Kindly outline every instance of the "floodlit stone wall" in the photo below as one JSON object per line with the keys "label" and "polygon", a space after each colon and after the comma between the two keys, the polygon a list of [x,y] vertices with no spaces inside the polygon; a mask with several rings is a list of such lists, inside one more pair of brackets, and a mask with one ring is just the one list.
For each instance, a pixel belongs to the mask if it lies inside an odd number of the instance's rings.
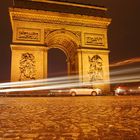
{"label": "floodlit stone wall", "polygon": [[14,81],[47,78],[47,64],[48,60],[47,55],[47,51],[51,48],[58,48],[64,51],[67,57],[68,69],[68,76],[74,73],[79,75],[82,82],[91,82],[98,81],[104,84],[99,85],[104,88],[109,89],[109,84],[105,85],[104,82],[109,80],[109,62],[108,57],[109,53],[107,39],[107,30],[111,20],[107,18],[80,15],[76,14],[71,14],[52,12],[38,10],[34,10],[15,8],[10,8],[9,10],[12,24],[13,34],[13,40],[11,45],[12,57],[11,77],[11,81]]}

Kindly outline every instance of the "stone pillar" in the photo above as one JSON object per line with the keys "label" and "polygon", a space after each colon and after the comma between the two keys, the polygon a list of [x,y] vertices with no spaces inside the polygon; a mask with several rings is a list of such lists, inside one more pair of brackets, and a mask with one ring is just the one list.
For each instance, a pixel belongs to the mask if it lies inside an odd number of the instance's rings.
{"label": "stone pillar", "polygon": [[29,80],[42,79],[47,77],[47,48],[43,46],[24,45],[23,45],[11,45],[12,56],[11,69],[11,81],[18,81]]}
{"label": "stone pillar", "polygon": [[80,48],[78,51],[78,71],[79,77],[79,81],[83,82],[83,75],[84,77],[83,72],[83,59],[82,50]]}
{"label": "stone pillar", "polygon": [[42,49],[43,53],[43,69],[44,75],[43,73],[43,78],[47,78],[48,76],[48,49],[45,47],[42,48],[43,50]]}
{"label": "stone pillar", "polygon": [[110,87],[109,88],[109,83],[108,83],[110,79],[109,76],[109,64],[108,55],[109,51],[107,50],[98,50],[94,49],[94,50],[89,49],[85,48],[87,49],[80,49],[78,52],[78,59],[79,71],[79,75],[80,81],[84,83],[85,82],[92,82],[94,87],[100,88],[105,91],[109,91]]}
{"label": "stone pillar", "polygon": [[67,63],[67,71],[69,77],[70,75],[70,61],[68,57],[66,61]]}

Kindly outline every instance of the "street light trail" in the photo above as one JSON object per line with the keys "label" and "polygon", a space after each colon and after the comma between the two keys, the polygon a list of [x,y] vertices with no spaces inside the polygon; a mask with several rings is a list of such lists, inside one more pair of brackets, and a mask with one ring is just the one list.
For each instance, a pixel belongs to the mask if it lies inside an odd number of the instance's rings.
{"label": "street light trail", "polygon": [[114,63],[110,64],[110,67],[114,67],[126,65],[140,62],[140,57],[135,57],[137,58],[126,59],[128,60],[121,61]]}
{"label": "street light trail", "polygon": [[[65,80],[62,80],[62,78],[59,79],[61,79],[59,82],[57,78],[57,81],[51,81],[47,83],[43,82],[47,80],[41,80],[37,81],[34,83],[31,82],[33,81],[28,81],[27,83],[23,82],[23,85],[20,81],[20,85],[17,81],[17,83],[12,85],[13,84],[7,85],[9,84],[5,85],[0,85],[0,88],[9,88],[16,87],[20,87],[35,86],[33,87],[40,86],[45,86],[49,87],[50,86],[54,86],[73,83],[79,84],[80,83],[78,79],[73,77],[74,78],[69,78]],[[140,75],[128,75],[130,76],[125,76],[121,77],[123,76],[116,77],[111,79],[110,83],[118,82],[122,80],[136,79],[140,78]],[[106,83],[106,81],[101,81],[97,82],[99,81],[95,81],[93,82],[84,82],[84,84],[87,83],[92,84],[90,85],[95,84],[99,84]],[[88,76],[84,77],[87,78],[87,77]]]}
{"label": "street light trail", "polygon": [[28,86],[32,86],[41,85],[39,84],[44,85],[57,84],[65,82],[68,82],[72,80],[73,81],[78,81],[76,80],[80,77],[78,76],[70,76],[68,77],[64,77],[50,78],[38,80],[23,81],[13,82],[1,83],[0,86],[0,88],[15,87],[19,86],[17,87]]}
{"label": "street light trail", "polygon": [[139,72],[140,71],[140,67],[136,67],[136,68],[125,69],[121,70],[112,70],[110,73],[110,75],[114,75],[123,74],[128,74],[136,72]]}
{"label": "street light trail", "polygon": [[[121,70],[114,70],[110,73],[111,77],[111,79],[110,81],[106,80],[100,81],[88,82],[80,82],[80,79],[82,76],[76,75],[71,76],[59,77],[43,79],[36,80],[24,81],[13,82],[3,83],[0,84],[0,92],[7,91],[16,91],[33,90],[41,90],[53,88],[57,87],[61,88],[65,88],[65,86],[70,86],[70,87],[74,85],[75,86],[80,85],[81,83],[89,85],[90,85],[109,84],[110,82],[110,84],[122,82],[139,82],[140,80],[140,75],[137,73],[140,71],[140,67],[136,67],[136,68],[125,69]],[[82,77],[85,79],[88,81],[89,81],[89,75],[86,75]],[[103,73],[106,74],[108,73]],[[122,75],[123,73],[123,77]],[[133,74],[134,73],[136,74]]]}
{"label": "street light trail", "polygon": [[43,90],[58,89],[65,88],[69,88],[78,86],[82,86],[83,85],[82,81],[81,83],[74,83],[60,84],[61,85],[57,84],[59,85],[44,86],[33,87],[27,88],[13,88],[5,89],[1,89],[0,92],[9,92],[24,91],[32,91]]}
{"label": "street light trail", "polygon": [[116,83],[131,82],[133,82],[140,81],[140,75],[135,75],[137,76],[132,76],[126,77],[128,76],[117,78],[115,78],[110,81],[92,82],[85,82],[83,85],[83,82],[79,82],[73,81],[67,83],[63,83],[65,82],[55,85],[57,84],[44,86],[30,87],[15,88],[1,89],[0,92],[9,92],[24,91],[32,91],[43,90],[58,89],[70,88],[80,86],[78,87],[85,85],[94,85],[105,84],[112,83],[110,84]]}

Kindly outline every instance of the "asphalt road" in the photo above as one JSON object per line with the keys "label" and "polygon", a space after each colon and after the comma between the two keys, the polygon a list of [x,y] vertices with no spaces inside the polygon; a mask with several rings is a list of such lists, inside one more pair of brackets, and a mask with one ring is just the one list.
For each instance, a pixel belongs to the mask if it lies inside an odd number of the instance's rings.
{"label": "asphalt road", "polygon": [[95,97],[85,96],[79,97],[80,96],[76,97],[22,97],[0,97],[0,140],[140,140],[140,96],[101,96]]}

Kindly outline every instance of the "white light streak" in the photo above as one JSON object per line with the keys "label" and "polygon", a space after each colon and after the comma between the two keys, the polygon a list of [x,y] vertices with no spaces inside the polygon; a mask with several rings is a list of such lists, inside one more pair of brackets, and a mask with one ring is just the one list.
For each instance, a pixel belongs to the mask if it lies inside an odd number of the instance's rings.
{"label": "white light streak", "polygon": [[121,61],[114,63],[110,64],[110,67],[113,67],[122,66],[135,63],[140,62],[140,57],[135,57],[137,58],[133,58]]}
{"label": "white light streak", "polygon": [[[112,77],[110,81],[108,80],[104,80],[89,82],[80,82],[80,79],[89,79],[89,75],[84,75],[86,76],[82,77],[78,75],[73,76],[61,77],[52,78],[36,80],[26,81],[13,82],[3,83],[0,84],[0,92],[9,92],[26,91],[33,91],[42,90],[59,89],[70,88],[80,86],[93,86],[105,84],[109,84],[124,83],[136,82],[140,82],[140,73],[139,75],[140,68],[138,67],[136,68],[127,69],[119,70],[115,70],[111,72],[111,75]],[[105,72],[104,74],[106,74]]]}

